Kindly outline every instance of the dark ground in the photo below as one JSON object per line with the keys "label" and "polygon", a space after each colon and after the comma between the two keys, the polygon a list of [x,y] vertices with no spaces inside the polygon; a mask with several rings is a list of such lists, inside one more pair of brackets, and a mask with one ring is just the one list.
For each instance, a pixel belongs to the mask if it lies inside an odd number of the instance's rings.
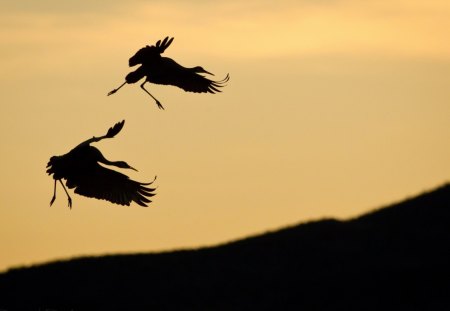
{"label": "dark ground", "polygon": [[348,221],[339,221],[331,219],[308,223],[210,248],[162,253],[91,257],[56,262],[20,269],[13,269],[0,275],[0,310],[241,310],[392,310],[450,310],[450,185],[447,184],[433,191]]}

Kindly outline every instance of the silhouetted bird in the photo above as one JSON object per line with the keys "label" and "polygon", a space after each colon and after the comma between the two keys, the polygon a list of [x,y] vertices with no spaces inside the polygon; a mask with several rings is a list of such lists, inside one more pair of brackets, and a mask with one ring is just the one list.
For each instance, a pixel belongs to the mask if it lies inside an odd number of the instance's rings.
{"label": "silhouetted bird", "polygon": [[74,192],[83,196],[106,200],[116,204],[125,205],[129,206],[132,201],[144,207],[152,201],[147,198],[156,195],[152,192],[156,189],[146,187],[154,182],[142,183],[131,180],[128,176],[100,165],[99,163],[116,166],[120,168],[135,169],[123,161],[118,161],[114,162],[107,160],[97,148],[90,146],[91,143],[97,142],[105,138],[112,138],[120,132],[124,125],[125,120],[116,124],[108,130],[106,135],[99,137],[94,137],[83,142],[66,154],[61,156],[55,156],[51,157],[47,165],[49,175],[53,174],[54,184],[54,193],[50,203],[52,205],[56,197],[56,182],[59,180],[68,197],[68,205],[71,209],[72,204],[72,200],[61,179],[66,179],[66,184],[69,189],[75,188]]}
{"label": "silhouetted bird", "polygon": [[221,92],[218,88],[223,87],[225,83],[229,80],[229,74],[222,81],[213,81],[200,74],[213,74],[198,66],[191,68],[187,68],[180,65],[170,58],[160,56],[170,45],[174,38],[166,37],[163,41],[159,40],[154,46],[147,46],[141,49],[133,56],[129,60],[129,67],[142,64],[137,70],[130,73],[126,76],[124,83],[117,88],[108,93],[108,96],[113,94],[126,84],[136,83],[146,76],[146,80],[141,84],[141,88],[153,98],[160,109],[164,109],[160,102],[143,86],[147,82],[166,85],[174,85],[188,92],[205,93],[212,93]]}

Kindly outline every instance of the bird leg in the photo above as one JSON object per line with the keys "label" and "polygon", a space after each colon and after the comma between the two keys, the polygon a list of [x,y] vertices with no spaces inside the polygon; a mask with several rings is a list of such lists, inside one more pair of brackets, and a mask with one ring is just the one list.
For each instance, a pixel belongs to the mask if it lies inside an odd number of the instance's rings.
{"label": "bird leg", "polygon": [[59,180],[68,198],[68,205],[70,208],[71,210],[72,206],[72,200],[62,181],[60,180]]}
{"label": "bird leg", "polygon": [[106,95],[109,96],[115,93],[127,83],[126,80],[124,83],[117,88],[111,91]]}
{"label": "bird leg", "polygon": [[51,207],[54,202],[56,198],[56,178],[54,181],[54,193],[50,203],[50,205]]}
{"label": "bird leg", "polygon": [[144,84],[148,81],[144,81],[140,86],[142,89],[154,99],[159,109],[165,110],[164,109],[164,108],[161,104],[149,91],[144,88]]}

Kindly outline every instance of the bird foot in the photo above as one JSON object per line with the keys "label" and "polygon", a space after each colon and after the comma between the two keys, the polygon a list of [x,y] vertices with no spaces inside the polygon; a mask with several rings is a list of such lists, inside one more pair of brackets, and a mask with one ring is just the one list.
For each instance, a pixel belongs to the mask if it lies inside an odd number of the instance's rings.
{"label": "bird foot", "polygon": [[106,95],[109,96],[117,92],[118,89],[115,89],[111,91]]}
{"label": "bird foot", "polygon": [[56,198],[56,196],[53,196],[50,202],[50,205],[51,207],[54,202]]}
{"label": "bird foot", "polygon": [[158,101],[156,101],[156,103],[159,109],[164,110],[164,108],[160,102]]}
{"label": "bird foot", "polygon": [[72,207],[72,200],[69,196],[68,201],[68,205],[71,210]]}

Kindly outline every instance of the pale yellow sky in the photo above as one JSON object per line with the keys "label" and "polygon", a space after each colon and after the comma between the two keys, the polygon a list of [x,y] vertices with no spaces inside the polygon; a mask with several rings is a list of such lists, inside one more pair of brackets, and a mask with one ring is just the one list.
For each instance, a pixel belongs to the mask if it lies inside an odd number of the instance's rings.
{"label": "pale yellow sky", "polygon": [[[0,106],[3,173],[0,188],[0,270],[13,266],[75,256],[122,252],[163,250],[215,244],[295,223],[326,217],[350,217],[434,187],[449,180],[450,164],[450,41],[450,4],[446,1],[284,1],[274,5],[272,1],[173,1],[64,1],[0,1]],[[95,144],[109,160],[124,160],[139,170],[128,174],[138,181],[150,181],[157,174],[158,194],[149,208],[119,206],[73,194],[74,207],[69,211],[65,195],[60,187],[55,205],[49,207],[53,186],[53,180],[44,173],[49,156],[63,154],[88,137],[103,134],[110,126],[123,119],[127,120],[124,129],[116,138]],[[220,78],[230,72],[231,80],[220,95],[186,93],[174,87],[148,85],[149,89],[167,108],[162,112],[137,85],[128,85],[109,98],[106,93],[120,84],[128,72],[128,58],[144,45],[152,44],[166,36],[174,36],[175,40],[165,54],[185,66],[200,65]]]}

